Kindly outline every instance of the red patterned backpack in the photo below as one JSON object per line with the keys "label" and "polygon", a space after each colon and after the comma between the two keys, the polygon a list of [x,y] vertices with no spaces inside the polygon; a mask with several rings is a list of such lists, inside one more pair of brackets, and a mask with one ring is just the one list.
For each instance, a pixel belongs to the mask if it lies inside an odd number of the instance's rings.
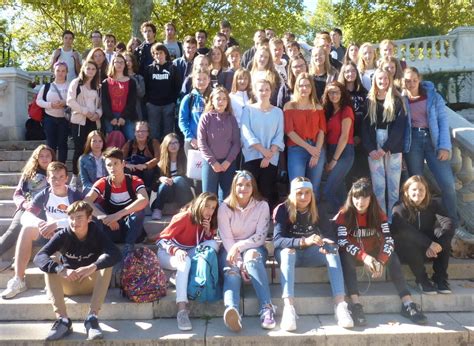
{"label": "red patterned backpack", "polygon": [[158,300],[166,295],[167,283],[167,279],[163,271],[160,266],[157,256],[153,251],[146,247],[137,247],[127,255],[124,261],[121,280],[122,294],[129,299],[137,303],[152,302]]}

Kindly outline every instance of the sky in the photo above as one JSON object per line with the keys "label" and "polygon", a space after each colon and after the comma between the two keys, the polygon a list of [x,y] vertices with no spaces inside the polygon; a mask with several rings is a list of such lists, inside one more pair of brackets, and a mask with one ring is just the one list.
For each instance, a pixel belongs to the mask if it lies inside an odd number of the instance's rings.
{"label": "sky", "polygon": [[306,8],[311,11],[314,11],[315,8],[317,3],[317,0],[305,0],[303,1]]}

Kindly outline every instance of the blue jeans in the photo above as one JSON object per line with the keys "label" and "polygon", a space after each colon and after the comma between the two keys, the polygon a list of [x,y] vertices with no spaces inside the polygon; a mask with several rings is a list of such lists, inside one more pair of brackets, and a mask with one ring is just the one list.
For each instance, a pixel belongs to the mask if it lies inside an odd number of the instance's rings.
{"label": "blue jeans", "polygon": [[113,231],[107,226],[99,223],[103,225],[103,229],[114,243],[123,243],[132,245],[140,241],[143,233],[143,227],[145,215],[145,210],[140,210],[142,211],[135,212],[125,217],[118,221],[120,227],[118,231]]}
{"label": "blue jeans", "polygon": [[[264,245],[260,247],[246,250],[241,254],[244,261],[244,266],[250,278],[260,304],[260,310],[266,305],[271,304],[271,297],[267,274],[265,268],[265,264],[267,257],[267,251]],[[224,303],[226,307],[234,307],[239,310],[240,294],[242,280],[239,268],[229,266],[226,261],[227,253],[224,247],[221,247],[218,258],[219,258],[219,272],[224,274],[224,283],[223,287],[224,293]],[[254,259],[252,258],[255,251],[260,255]]]}
{"label": "blue jeans", "polygon": [[275,249],[275,257],[280,265],[280,280],[282,288],[282,298],[287,298],[294,297],[295,271],[295,267],[315,267],[326,266],[328,270],[329,279],[331,286],[333,297],[345,294],[343,272],[339,254],[328,254],[326,255],[319,252],[320,247],[316,245],[303,249],[294,249],[294,253],[290,251],[293,249],[288,248],[280,249],[282,248]]}
{"label": "blue jeans", "polygon": [[[129,119],[125,119],[125,123],[122,127],[121,130],[127,140],[133,140],[135,135],[135,126],[134,122],[130,121]],[[105,130],[106,134],[112,132],[114,128],[111,124],[109,120],[105,120],[104,122]],[[120,113],[114,113],[114,118],[117,119],[120,117]]]}
{"label": "blue jeans", "polygon": [[[347,144],[333,169],[329,172],[327,180],[324,186],[323,193],[324,199],[330,203],[330,212],[337,212],[342,205],[343,205],[346,198],[345,178],[351,169],[354,161],[354,146],[351,144]],[[327,152],[328,162],[332,159],[337,146],[338,145],[328,145]]]}
{"label": "blue jeans", "polygon": [[[210,164],[205,160],[203,160],[202,175],[202,188],[203,192],[210,192],[214,193],[219,196],[219,201],[222,201],[229,195],[232,182],[235,173],[235,169],[236,165],[235,160],[233,161],[225,172],[215,173]],[[217,161],[220,163],[225,162],[225,158]]]}
{"label": "blue jeans", "polygon": [[[399,198],[400,181],[402,164],[402,153],[386,153],[380,160],[374,160],[369,157],[368,158],[373,190],[377,198],[379,204],[382,209],[387,215],[390,223],[391,222],[392,208]],[[376,132],[378,148],[382,147],[388,137],[388,131],[384,129],[377,129]],[[386,201],[386,191],[388,195],[388,205]]]}
{"label": "blue jeans", "polygon": [[412,130],[412,138],[410,150],[405,156],[405,160],[408,170],[410,176],[417,175],[423,175],[424,161],[426,160],[428,166],[434,176],[442,194],[442,200],[445,208],[451,218],[457,223],[458,219],[457,214],[457,210],[455,184],[454,178],[449,160],[442,161],[437,158],[436,150],[434,149],[430,135],[428,131],[420,131]]}
{"label": "blue jeans", "polygon": [[58,161],[65,163],[67,159],[68,144],[67,144],[69,129],[69,124],[67,120],[63,117],[59,118],[55,117],[45,114],[43,122],[44,132],[45,132],[47,145],[51,148],[56,151]]}
{"label": "blue jeans", "polygon": [[153,208],[162,210],[165,203],[175,202],[179,204],[180,207],[184,205],[193,199],[193,195],[190,186],[189,179],[183,176],[176,176],[172,178],[174,184],[170,185],[160,183],[157,192],[157,196]]}
{"label": "blue jeans", "polygon": [[150,128],[150,132],[151,138],[158,139],[161,143],[164,137],[168,134],[174,132],[175,107],[175,103],[170,104],[161,106],[155,105],[151,103],[147,103],[146,106],[148,116],[148,120]]}
{"label": "blue jeans", "polygon": [[[319,187],[321,180],[321,178],[326,160],[326,152],[324,148],[321,151],[320,157],[317,164],[313,167],[309,167],[309,162],[311,158],[311,154],[307,150],[300,146],[296,145],[288,147],[288,173],[290,182],[295,178],[301,176],[309,178],[313,186],[313,191],[317,197],[319,193]],[[308,143],[314,146],[313,142],[308,141]]]}

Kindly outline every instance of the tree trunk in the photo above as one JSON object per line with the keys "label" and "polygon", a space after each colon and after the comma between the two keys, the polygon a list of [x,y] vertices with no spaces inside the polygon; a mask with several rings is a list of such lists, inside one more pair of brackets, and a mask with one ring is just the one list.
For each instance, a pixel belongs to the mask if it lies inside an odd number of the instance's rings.
{"label": "tree trunk", "polygon": [[135,36],[141,38],[140,26],[144,22],[150,20],[153,7],[153,0],[130,0],[130,8],[132,27],[132,36]]}

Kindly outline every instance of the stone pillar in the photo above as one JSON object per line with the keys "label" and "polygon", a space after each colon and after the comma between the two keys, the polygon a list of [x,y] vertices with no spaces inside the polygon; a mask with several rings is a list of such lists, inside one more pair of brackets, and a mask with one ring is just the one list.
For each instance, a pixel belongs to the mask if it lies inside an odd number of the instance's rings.
{"label": "stone pillar", "polygon": [[17,68],[9,67],[7,68],[0,68],[0,140],[24,140],[25,122],[28,117],[27,111],[28,105],[28,93],[33,90],[28,85],[31,80],[31,78],[27,72]]}

